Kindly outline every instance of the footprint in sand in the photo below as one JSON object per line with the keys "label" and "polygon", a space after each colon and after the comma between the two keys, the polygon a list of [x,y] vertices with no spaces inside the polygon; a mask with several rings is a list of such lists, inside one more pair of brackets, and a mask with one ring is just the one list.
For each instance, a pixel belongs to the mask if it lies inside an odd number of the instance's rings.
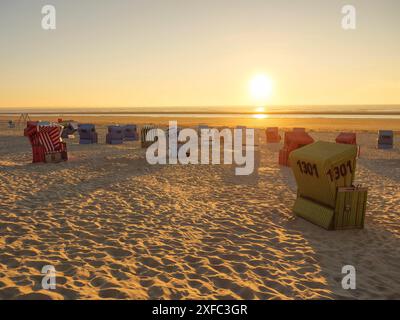
{"label": "footprint in sand", "polygon": [[99,291],[99,296],[104,299],[126,299],[130,297],[126,294],[126,293],[115,288],[111,288],[107,289],[103,289]]}

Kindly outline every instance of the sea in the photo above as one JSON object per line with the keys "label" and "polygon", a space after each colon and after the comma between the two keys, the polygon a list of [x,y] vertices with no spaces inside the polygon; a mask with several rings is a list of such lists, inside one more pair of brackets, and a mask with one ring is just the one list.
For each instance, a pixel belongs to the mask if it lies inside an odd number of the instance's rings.
{"label": "sea", "polygon": [[183,118],[191,117],[196,118],[260,118],[300,118],[305,119],[309,118],[352,119],[400,119],[400,105],[342,105],[320,106],[307,105],[309,106],[267,106],[263,107],[245,106],[201,106],[197,107],[193,106],[165,107],[79,107],[22,107],[14,108],[0,107],[0,116],[6,117],[26,113],[37,116],[54,116],[59,117],[67,115],[72,117],[81,115],[101,117],[113,116],[114,117],[151,117],[158,118],[162,117]]}

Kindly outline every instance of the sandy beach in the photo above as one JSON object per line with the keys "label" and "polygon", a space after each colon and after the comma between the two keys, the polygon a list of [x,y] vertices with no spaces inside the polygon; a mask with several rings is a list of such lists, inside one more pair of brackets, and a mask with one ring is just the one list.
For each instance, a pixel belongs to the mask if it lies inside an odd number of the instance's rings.
{"label": "sandy beach", "polygon": [[[317,140],[334,141],[338,130],[351,127],[359,130],[358,141],[361,146],[361,157],[358,161],[357,182],[370,187],[364,230],[327,231],[293,215],[292,208],[296,195],[296,184],[290,168],[279,167],[277,161],[280,144],[266,144],[265,135],[261,133],[261,161],[256,175],[238,178],[230,165],[149,165],[138,142],[126,142],[122,145],[112,146],[104,144],[106,123],[139,123],[157,122],[152,119],[81,118],[77,121],[98,123],[99,145],[78,145],[78,136],[67,141],[70,160],[59,164],[31,164],[31,147],[21,128],[8,129],[2,124],[0,133],[0,299],[297,299],[400,299],[400,148],[398,142],[393,150],[376,150],[377,126],[400,130],[399,121],[369,122],[344,120],[335,122],[312,120],[286,122],[286,126],[303,125],[312,130],[311,135]],[[41,286],[41,267],[54,264],[57,274],[57,290],[43,290]],[[357,271],[357,290],[342,290],[342,266],[354,265]],[[196,119],[198,123],[214,125],[237,125],[229,121]],[[261,128],[272,124],[270,118],[263,121],[243,124]],[[194,119],[185,119],[178,124],[191,125]],[[158,124],[166,124],[168,119],[157,119]]]}

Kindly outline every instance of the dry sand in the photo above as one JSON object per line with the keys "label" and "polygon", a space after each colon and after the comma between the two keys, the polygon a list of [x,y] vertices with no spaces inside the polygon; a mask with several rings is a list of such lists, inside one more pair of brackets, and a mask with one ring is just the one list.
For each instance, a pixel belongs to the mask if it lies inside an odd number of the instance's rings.
{"label": "dry sand", "polygon": [[[101,298],[124,299],[293,299],[400,298],[400,150],[398,144],[394,150],[376,150],[376,133],[359,133],[362,156],[358,163],[357,182],[370,185],[365,229],[329,232],[293,216],[291,210],[296,194],[296,185],[290,169],[279,167],[277,163],[279,145],[266,145],[264,136],[261,148],[261,163],[256,176],[238,178],[233,176],[233,168],[228,166],[194,165],[150,166],[145,162],[144,152],[136,141],[117,146],[105,145],[105,126],[99,127],[99,145],[79,145],[77,139],[67,141],[71,160],[58,164],[31,164],[31,148],[21,129],[5,129],[4,124],[0,130],[0,299],[52,298],[57,299],[96,299]],[[53,264],[57,271],[57,289],[51,292],[41,289],[41,267]],[[357,271],[357,291],[341,289],[342,265],[353,264]],[[337,133],[313,132],[313,138],[333,141]]]}

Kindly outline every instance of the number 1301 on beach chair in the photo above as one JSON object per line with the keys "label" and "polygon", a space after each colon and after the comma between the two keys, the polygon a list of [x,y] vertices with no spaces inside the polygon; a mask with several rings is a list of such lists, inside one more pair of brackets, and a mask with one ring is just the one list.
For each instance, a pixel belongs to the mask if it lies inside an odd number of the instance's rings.
{"label": "number 1301 on beach chair", "polygon": [[294,151],[290,155],[290,160],[298,188],[297,197],[293,210],[295,214],[317,225],[329,230],[360,228],[364,228],[364,220],[366,208],[367,196],[368,189],[360,186],[354,186],[355,171],[356,167],[357,147],[353,145],[338,144],[320,141]]}

